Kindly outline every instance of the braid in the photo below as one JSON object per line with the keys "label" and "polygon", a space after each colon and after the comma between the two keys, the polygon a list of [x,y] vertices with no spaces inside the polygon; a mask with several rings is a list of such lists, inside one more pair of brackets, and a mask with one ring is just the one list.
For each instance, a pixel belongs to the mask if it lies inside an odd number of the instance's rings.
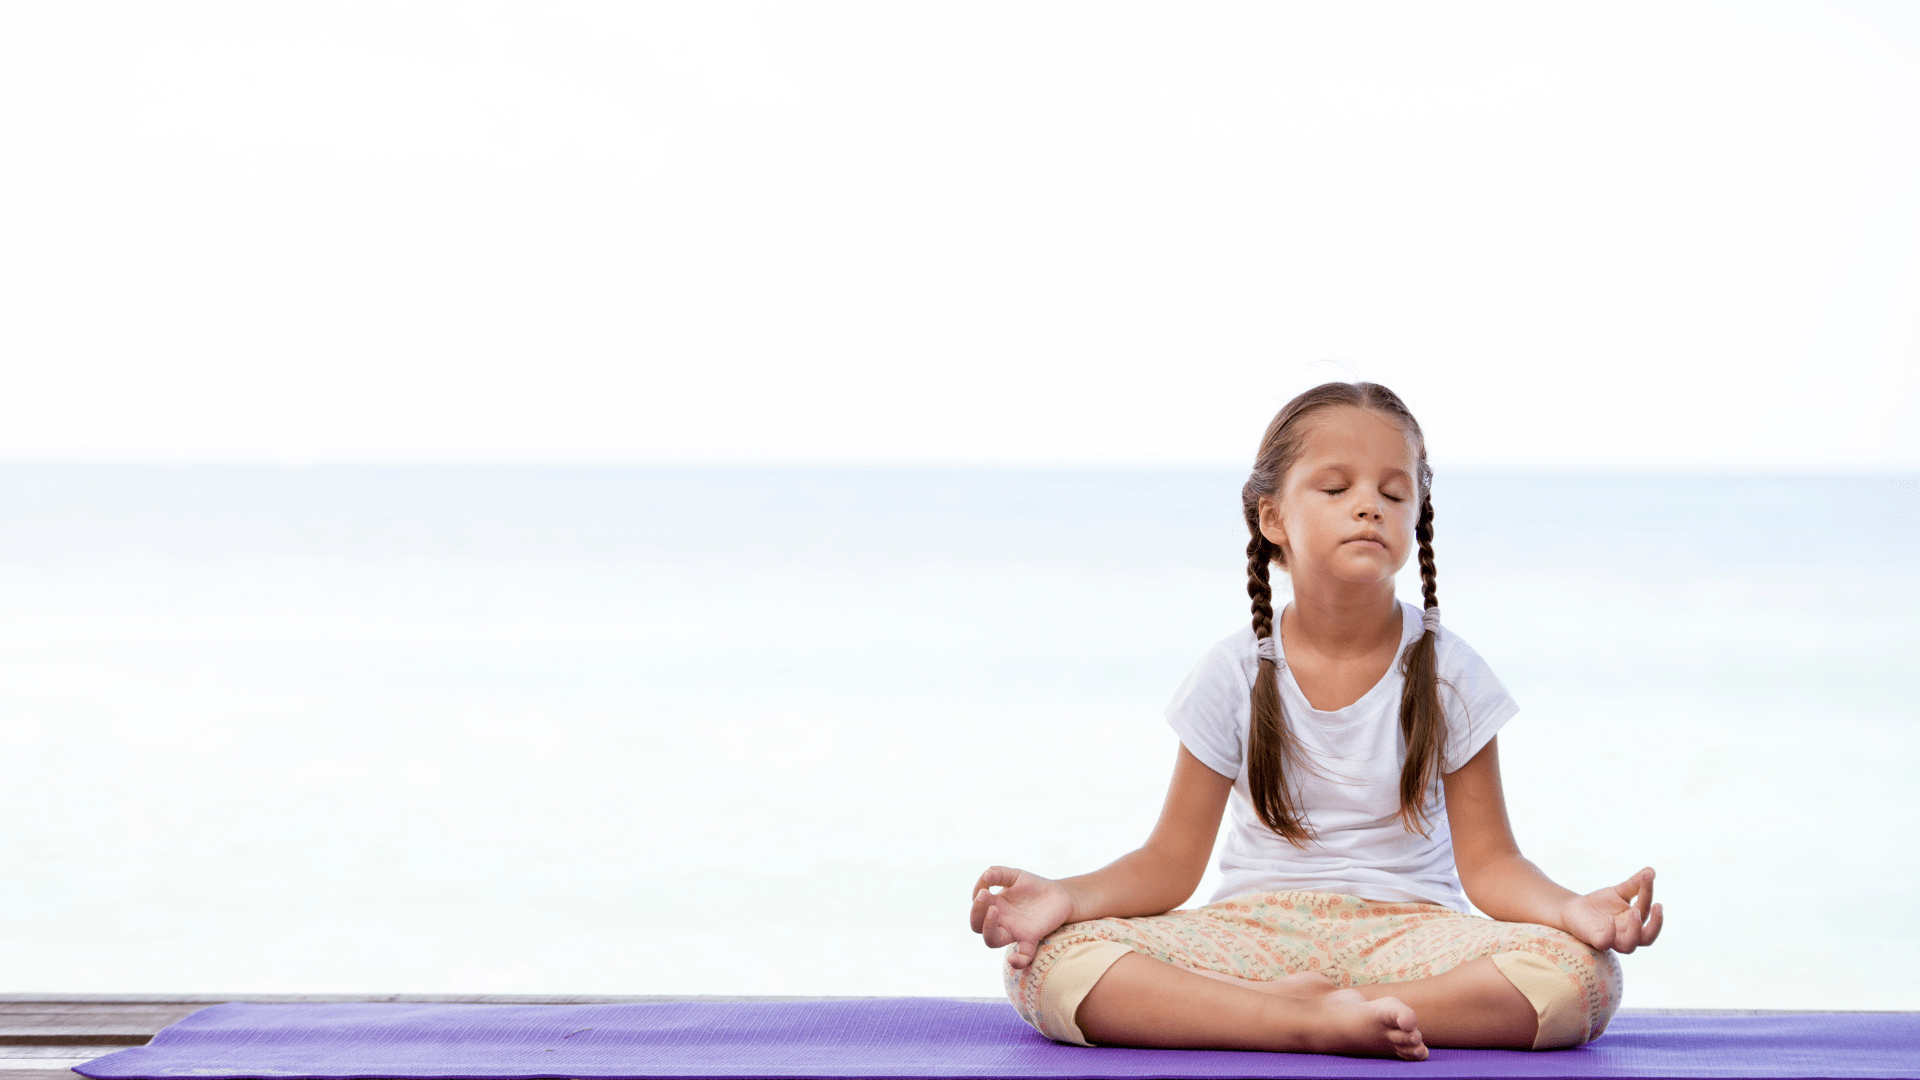
{"label": "braid", "polygon": [[[1286,778],[1290,764],[1303,756],[1295,735],[1287,725],[1279,691],[1278,667],[1273,660],[1257,659],[1257,673],[1251,693],[1248,753],[1248,777],[1253,809],[1264,824],[1296,846],[1304,846],[1312,837]],[[1256,517],[1250,515],[1249,523],[1252,536],[1248,545],[1248,593],[1251,599],[1252,624],[1256,638],[1278,637],[1270,581],[1270,563],[1282,555],[1260,532]]]}
{"label": "braid", "polygon": [[1427,494],[1423,499],[1422,509],[1414,532],[1418,545],[1418,563],[1422,582],[1423,608],[1430,609],[1438,606],[1436,581],[1437,575],[1432,547],[1434,514],[1431,495]]}
{"label": "braid", "polygon": [[[1437,664],[1437,630],[1424,630],[1406,654],[1400,724],[1407,751],[1401,777],[1400,816],[1406,826],[1425,835],[1429,816],[1426,809],[1427,791],[1443,771],[1443,755],[1447,726],[1440,697]],[[1421,512],[1415,527],[1424,609],[1437,608],[1437,574],[1432,547],[1434,513],[1430,493],[1423,493]]]}
{"label": "braid", "polygon": [[1257,639],[1274,636],[1274,616],[1270,578],[1270,566],[1274,553],[1268,541],[1256,529],[1246,548],[1248,578],[1247,591],[1251,599],[1252,625]]}

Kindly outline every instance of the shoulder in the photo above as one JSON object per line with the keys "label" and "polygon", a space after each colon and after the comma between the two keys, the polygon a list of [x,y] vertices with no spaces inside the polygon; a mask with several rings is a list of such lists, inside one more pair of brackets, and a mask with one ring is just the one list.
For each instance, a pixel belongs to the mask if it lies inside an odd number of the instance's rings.
{"label": "shoulder", "polygon": [[1250,690],[1257,675],[1258,664],[1257,643],[1252,627],[1247,625],[1215,643],[1208,651],[1196,668],[1196,672],[1205,670],[1223,679],[1236,680],[1240,686]]}
{"label": "shoulder", "polygon": [[1487,662],[1470,644],[1443,623],[1439,629],[1435,646],[1435,660],[1441,698],[1448,722],[1447,772],[1462,765],[1502,728],[1518,711],[1518,705]]}
{"label": "shoulder", "polygon": [[1241,749],[1250,715],[1250,693],[1257,674],[1258,663],[1252,627],[1246,627],[1219,641],[1203,655],[1176,692],[1165,713],[1168,721],[1189,751],[1214,770],[1230,777],[1238,775]]}
{"label": "shoulder", "polygon": [[1493,677],[1492,668],[1482,656],[1464,639],[1447,627],[1443,622],[1439,629],[1436,645],[1436,666],[1443,679],[1459,676],[1474,677]]}
{"label": "shoulder", "polygon": [[1225,695],[1226,699],[1245,706],[1258,672],[1256,641],[1251,627],[1246,627],[1215,643],[1200,659],[1176,693],[1173,704],[1169,706],[1169,714],[1178,709],[1186,702],[1197,698],[1204,699]]}
{"label": "shoulder", "polygon": [[[1435,647],[1436,670],[1444,683],[1457,678],[1491,678],[1493,673],[1490,667],[1477,651],[1443,621],[1438,629]],[[1423,610],[1417,605],[1403,600],[1403,648],[1410,647],[1421,635]],[[1251,641],[1249,629],[1249,649]]]}

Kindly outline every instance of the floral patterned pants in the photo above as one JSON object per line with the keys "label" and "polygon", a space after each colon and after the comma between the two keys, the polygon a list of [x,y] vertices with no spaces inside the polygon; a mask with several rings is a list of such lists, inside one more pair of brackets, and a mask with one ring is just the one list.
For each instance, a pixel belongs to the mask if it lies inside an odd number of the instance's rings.
{"label": "floral patterned pants", "polygon": [[1534,1049],[1575,1046],[1603,1032],[1621,1000],[1622,976],[1613,952],[1593,949],[1562,931],[1534,924],[1499,922],[1431,903],[1379,902],[1342,894],[1300,891],[1250,894],[1198,908],[1138,918],[1106,918],[1064,925],[1041,941],[1035,960],[1023,971],[1004,968],[1007,992],[1022,1017],[1040,1032],[1057,1041],[1090,1045],[1075,1022],[1078,1006],[1109,966],[1131,950],[1184,968],[1209,970],[1252,981],[1268,981],[1299,972],[1323,973],[1341,987],[1412,980],[1438,975],[1472,960],[1489,957],[1535,1008],[1539,1024]]}

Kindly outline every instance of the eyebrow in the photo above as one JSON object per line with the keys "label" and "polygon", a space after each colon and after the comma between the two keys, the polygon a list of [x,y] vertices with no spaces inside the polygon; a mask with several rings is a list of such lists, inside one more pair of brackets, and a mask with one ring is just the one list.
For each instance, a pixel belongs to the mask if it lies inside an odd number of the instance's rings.
{"label": "eyebrow", "polygon": [[[1310,478],[1315,478],[1332,471],[1338,471],[1343,473],[1360,471],[1354,466],[1344,461],[1334,461],[1312,466],[1304,473]],[[1412,479],[1412,474],[1403,468],[1394,467],[1387,471],[1387,479],[1401,478]]]}

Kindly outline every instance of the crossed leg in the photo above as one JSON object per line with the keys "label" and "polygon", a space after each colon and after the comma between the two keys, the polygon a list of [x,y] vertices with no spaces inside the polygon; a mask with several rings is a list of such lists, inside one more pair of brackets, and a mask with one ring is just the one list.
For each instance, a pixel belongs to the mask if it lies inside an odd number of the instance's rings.
{"label": "crossed leg", "polygon": [[1288,980],[1264,985],[1185,969],[1132,951],[1116,960],[1088,993],[1077,1011],[1077,1023],[1090,1041],[1111,1045],[1319,1052],[1425,1060],[1427,1050],[1413,1010],[1389,995],[1370,999],[1355,990],[1335,990],[1330,981]]}
{"label": "crossed leg", "polygon": [[[1538,1023],[1535,1007],[1488,957],[1468,962],[1437,976],[1401,982],[1361,984],[1349,990],[1370,1001],[1394,1000],[1410,1008],[1417,1019],[1418,1030],[1427,1046],[1449,1047],[1530,1049],[1536,1042]],[[1335,993],[1335,983],[1323,975],[1303,973],[1268,982],[1257,982],[1197,968],[1180,968],[1193,974],[1275,997],[1295,997]]]}
{"label": "crossed leg", "polygon": [[1062,1041],[1148,1046],[1293,1049],[1420,1058],[1427,1046],[1545,1048],[1578,1045],[1603,1031],[1620,997],[1619,967],[1610,953],[1596,952],[1560,931],[1524,924],[1502,923],[1425,904],[1390,904],[1334,894],[1296,892],[1261,894],[1159,916],[1103,919],[1068,925],[1044,941],[1032,964],[1021,970],[1005,969],[1010,997],[1036,1030]]}

